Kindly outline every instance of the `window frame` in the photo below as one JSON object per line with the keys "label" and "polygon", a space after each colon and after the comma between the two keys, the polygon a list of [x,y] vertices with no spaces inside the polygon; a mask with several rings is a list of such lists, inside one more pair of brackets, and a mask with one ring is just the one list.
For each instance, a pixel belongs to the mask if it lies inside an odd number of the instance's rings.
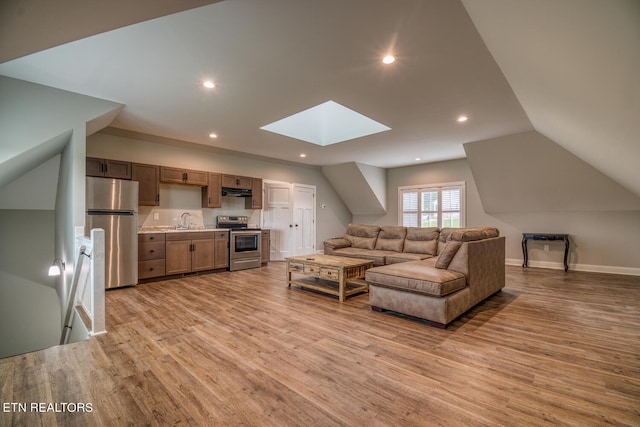
{"label": "window frame", "polygon": [[[422,210],[422,201],[421,192],[433,192],[437,191],[438,195],[438,209],[437,213],[438,217],[438,228],[442,228],[443,213],[442,208],[442,191],[455,188],[460,190],[460,228],[466,227],[466,181],[459,181],[455,182],[402,186],[398,187],[398,217],[397,224],[404,227],[404,215],[405,213],[403,199],[404,192],[418,192],[418,209],[417,214],[419,227],[422,227],[420,219],[423,212],[432,212]],[[453,211],[445,211],[444,213],[449,212]]]}

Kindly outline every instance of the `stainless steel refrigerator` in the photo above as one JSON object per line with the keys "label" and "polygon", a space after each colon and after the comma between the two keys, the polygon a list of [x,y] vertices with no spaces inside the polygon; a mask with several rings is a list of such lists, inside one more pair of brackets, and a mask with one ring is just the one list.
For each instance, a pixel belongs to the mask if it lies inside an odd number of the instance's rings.
{"label": "stainless steel refrigerator", "polygon": [[105,232],[105,283],[106,289],[138,284],[138,271],[137,267],[138,257],[137,224],[138,182],[118,179],[91,177],[86,177],[86,200],[87,212],[85,234],[89,235],[91,228],[102,228]]}

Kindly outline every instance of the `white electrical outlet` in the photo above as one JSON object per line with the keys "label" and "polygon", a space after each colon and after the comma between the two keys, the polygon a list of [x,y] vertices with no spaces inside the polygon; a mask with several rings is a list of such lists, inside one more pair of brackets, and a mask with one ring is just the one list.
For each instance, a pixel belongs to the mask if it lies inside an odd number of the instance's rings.
{"label": "white electrical outlet", "polygon": [[159,212],[158,214],[157,212],[153,214],[153,219],[157,221],[158,219],[159,221]]}
{"label": "white electrical outlet", "polygon": [[544,251],[547,252],[549,251],[549,246],[550,245],[546,244],[544,246]]}

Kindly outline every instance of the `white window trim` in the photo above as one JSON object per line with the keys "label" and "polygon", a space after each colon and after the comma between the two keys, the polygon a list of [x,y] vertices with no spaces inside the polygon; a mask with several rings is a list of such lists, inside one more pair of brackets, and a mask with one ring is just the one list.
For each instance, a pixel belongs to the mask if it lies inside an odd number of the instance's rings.
{"label": "white window trim", "polygon": [[447,187],[459,186],[461,189],[461,202],[460,223],[460,227],[466,227],[466,181],[459,181],[457,182],[440,183],[432,184],[427,184],[403,186],[398,187],[398,209],[397,222],[401,227],[403,224],[403,192],[409,190],[419,191]]}

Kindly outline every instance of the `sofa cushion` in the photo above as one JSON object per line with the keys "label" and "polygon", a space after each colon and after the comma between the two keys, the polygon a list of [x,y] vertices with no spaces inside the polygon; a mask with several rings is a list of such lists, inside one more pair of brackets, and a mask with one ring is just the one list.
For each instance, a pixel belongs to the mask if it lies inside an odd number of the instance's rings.
{"label": "sofa cushion", "polygon": [[438,257],[435,267],[439,269],[446,269],[458,251],[461,246],[463,242],[453,240],[449,240],[446,244],[443,250]]}
{"label": "sofa cushion", "polygon": [[380,230],[380,226],[357,224],[349,224],[346,232],[344,238],[350,241],[353,248],[370,249],[374,249],[378,235]]}
{"label": "sofa cushion", "polygon": [[430,268],[430,263],[427,264],[422,261],[412,261],[371,268],[366,271],[366,281],[381,286],[434,297],[441,297],[457,291],[464,288],[466,285],[465,275],[454,271]]}
{"label": "sofa cushion", "polygon": [[438,241],[438,254],[442,253],[448,241],[452,240],[464,242],[479,240],[499,236],[499,230],[494,227],[469,227],[465,228],[444,228],[440,230],[440,235]]}
{"label": "sofa cushion", "polygon": [[391,264],[411,261],[422,260],[428,259],[433,257],[432,255],[426,254],[406,253],[395,253],[391,255],[386,256],[385,263],[387,264]]}
{"label": "sofa cushion", "polygon": [[418,227],[408,227],[404,245],[402,252],[420,254],[426,254],[435,256],[438,248],[437,243],[439,235],[439,229],[435,227],[422,228]]}
{"label": "sofa cushion", "polygon": [[452,240],[462,242],[481,240],[489,238],[498,237],[499,233],[498,229],[494,227],[469,227],[471,228],[450,229],[451,231],[450,236],[448,240]]}
{"label": "sofa cushion", "polygon": [[375,247],[376,250],[385,250],[389,251],[402,252],[406,235],[406,228],[401,226],[382,226],[377,239]]}
{"label": "sofa cushion", "polygon": [[337,249],[341,248],[348,247],[352,244],[349,240],[342,238],[331,238],[333,239],[328,239],[323,242],[324,246],[333,249]]}
{"label": "sofa cushion", "polygon": [[332,255],[349,257],[352,258],[364,259],[373,261],[375,266],[381,266],[385,265],[387,256],[396,254],[392,251],[388,251],[369,249],[364,249],[358,248],[348,247],[344,248],[338,249],[332,252]]}

